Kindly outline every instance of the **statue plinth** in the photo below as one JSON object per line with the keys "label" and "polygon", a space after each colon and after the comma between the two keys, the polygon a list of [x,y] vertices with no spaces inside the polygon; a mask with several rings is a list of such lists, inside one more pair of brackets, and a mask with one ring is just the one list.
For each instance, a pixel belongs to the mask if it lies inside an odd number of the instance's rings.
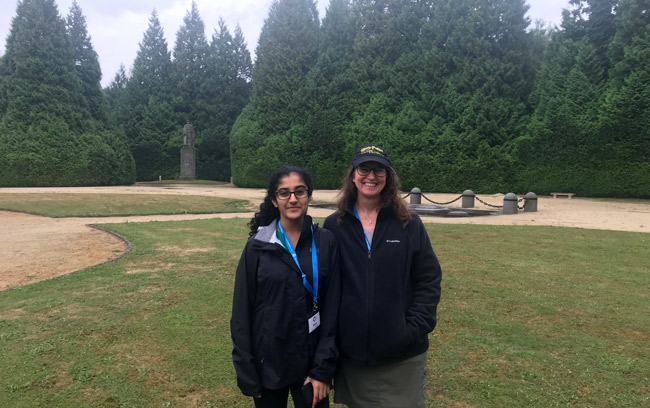
{"label": "statue plinth", "polygon": [[196,152],[194,146],[195,134],[192,125],[188,123],[183,128],[183,146],[181,147],[180,158],[181,163],[180,172],[180,179],[185,180],[192,180],[196,179]]}
{"label": "statue plinth", "polygon": [[182,146],[180,156],[181,164],[180,175],[180,179],[185,180],[192,180],[196,179],[196,152],[194,146]]}

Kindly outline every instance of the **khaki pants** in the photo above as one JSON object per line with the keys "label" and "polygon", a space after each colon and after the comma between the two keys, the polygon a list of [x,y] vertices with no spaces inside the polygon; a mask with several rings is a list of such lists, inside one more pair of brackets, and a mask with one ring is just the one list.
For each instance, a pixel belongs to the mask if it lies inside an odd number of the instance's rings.
{"label": "khaki pants", "polygon": [[421,354],[399,362],[380,366],[359,366],[344,358],[340,359],[340,371],[335,379],[334,402],[345,404],[351,408],[424,408],[426,399],[427,359],[427,351]]}

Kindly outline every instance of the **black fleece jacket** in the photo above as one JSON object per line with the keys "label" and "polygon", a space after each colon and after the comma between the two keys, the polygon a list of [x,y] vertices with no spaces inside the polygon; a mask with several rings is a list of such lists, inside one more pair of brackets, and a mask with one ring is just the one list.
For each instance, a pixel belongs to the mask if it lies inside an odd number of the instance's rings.
{"label": "black fleece jacket", "polygon": [[[319,278],[318,299],[321,321],[321,325],[310,334],[308,330],[308,318],[313,315],[313,296],[305,289],[300,272],[289,253],[276,238],[276,220],[248,240],[241,257],[236,273],[231,323],[231,335],[233,343],[233,361],[237,376],[237,383],[244,395],[253,396],[260,394],[263,388],[276,389],[302,382],[307,376],[329,384],[332,380],[338,357],[336,342],[336,326],[338,306],[340,299],[340,274],[338,245],[333,234],[314,225],[314,235],[318,258]],[[301,267],[309,282],[313,286],[311,217],[306,216],[296,250]]]}
{"label": "black fleece jacket", "polygon": [[429,345],[428,335],[436,326],[436,312],[441,293],[441,269],[421,219],[415,213],[411,222],[405,228],[389,209],[383,208],[379,211],[371,245],[371,252],[367,247],[361,223],[353,214],[353,203],[349,203],[341,224],[337,222],[338,212],[328,216],[323,226],[336,234],[341,253],[341,300],[338,325],[338,342],[340,354],[353,362],[363,365],[378,365],[401,361],[426,351]]}

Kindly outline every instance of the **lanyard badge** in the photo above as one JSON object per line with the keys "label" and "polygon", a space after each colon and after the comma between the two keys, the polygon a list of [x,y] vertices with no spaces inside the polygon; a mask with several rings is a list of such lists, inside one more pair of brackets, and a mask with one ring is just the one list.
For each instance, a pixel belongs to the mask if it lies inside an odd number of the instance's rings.
{"label": "lanyard badge", "polygon": [[295,250],[291,242],[288,238],[279,220],[278,222],[279,231],[284,235],[287,249],[291,255],[301,274],[303,281],[303,285],[313,297],[314,307],[315,313],[318,309],[317,295],[318,291],[318,262],[313,229],[313,225],[311,226],[312,240],[312,262],[313,282],[313,286],[307,281],[306,276],[301,267]]}
{"label": "lanyard badge", "polygon": [[[363,225],[362,223],[362,228],[364,235],[365,240],[367,245],[368,252],[372,251],[371,250],[371,245],[366,234],[364,228],[363,230]],[[353,209],[355,217],[361,222],[359,215],[357,211],[356,206],[353,206]]]}

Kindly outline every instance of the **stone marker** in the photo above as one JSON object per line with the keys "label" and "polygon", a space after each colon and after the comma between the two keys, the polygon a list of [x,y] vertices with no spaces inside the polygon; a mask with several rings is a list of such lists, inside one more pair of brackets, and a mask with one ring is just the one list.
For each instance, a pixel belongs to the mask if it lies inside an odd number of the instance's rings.
{"label": "stone marker", "polygon": [[196,151],[194,147],[195,135],[193,127],[189,122],[183,128],[183,145],[181,148],[180,160],[181,158],[180,179],[187,180],[192,180],[196,179]]}
{"label": "stone marker", "polygon": [[537,196],[534,192],[528,192],[524,197],[524,212],[536,212],[537,210],[538,197]]}
{"label": "stone marker", "polygon": [[416,187],[414,187],[410,192],[410,204],[421,204],[421,196],[422,194],[420,189]]}
{"label": "stone marker", "polygon": [[475,204],[475,195],[473,191],[471,190],[465,190],[462,194],[462,208],[474,208]]}
{"label": "stone marker", "polygon": [[504,196],[503,207],[503,214],[517,214],[518,206],[518,200],[517,196],[513,193],[509,193]]}

